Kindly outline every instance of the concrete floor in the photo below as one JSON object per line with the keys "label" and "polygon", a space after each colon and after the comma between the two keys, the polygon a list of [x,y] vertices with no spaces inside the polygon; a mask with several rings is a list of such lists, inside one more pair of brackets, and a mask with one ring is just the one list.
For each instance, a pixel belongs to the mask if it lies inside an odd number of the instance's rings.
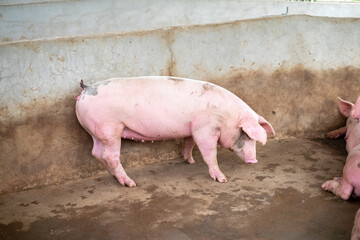
{"label": "concrete floor", "polygon": [[360,201],[355,199],[344,201],[321,189],[321,183],[335,176],[340,176],[346,155],[344,140],[324,140],[286,139],[282,140],[271,140],[264,146],[258,145],[258,164],[246,165],[231,152],[221,151],[218,156],[221,168],[228,177],[228,183],[223,184],[215,182],[209,177],[207,168],[200,157],[195,157],[197,164],[189,165],[179,159],[159,164],[131,168],[126,170],[139,186],[131,189],[120,186],[108,173],[88,179],[82,179],[64,184],[0,196],[0,239],[169,239],[173,240],[202,239],[327,239],[349,239],[355,214],[360,205]]}

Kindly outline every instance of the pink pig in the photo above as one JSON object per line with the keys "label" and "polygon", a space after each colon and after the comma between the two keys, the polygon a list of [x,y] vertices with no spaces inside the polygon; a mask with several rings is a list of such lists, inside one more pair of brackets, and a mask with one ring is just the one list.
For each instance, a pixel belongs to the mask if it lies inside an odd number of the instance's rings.
{"label": "pink pig", "polygon": [[344,168],[342,177],[338,177],[333,180],[326,181],[322,186],[323,189],[331,192],[345,200],[349,199],[352,193],[356,196],[360,196],[360,122],[359,124],[360,116],[360,96],[355,105],[351,103],[338,98],[339,102],[339,107],[342,114],[346,117],[348,117],[346,124],[346,126],[328,133],[327,136],[331,138],[337,138],[345,134],[346,146],[348,154]]}
{"label": "pink pig", "polygon": [[271,124],[262,117],[254,112],[249,106],[235,95],[225,89],[211,83],[189,79],[170,77],[139,77],[137,78],[127,78],[111,79],[88,86],[80,83],[83,90],[76,103],[76,113],[79,122],[92,137],[94,143],[92,153],[122,185],[126,185],[130,187],[136,186],[135,182],[127,175],[120,162],[120,156],[121,138],[139,141],[149,141],[184,138],[184,148],[182,153],[186,162],[191,163],[195,162],[192,155],[192,150],[196,142],[204,160],[208,166],[210,175],[215,181],[228,182],[226,177],[219,168],[217,160],[217,143],[226,148],[235,152],[247,163],[256,163],[256,140],[265,145],[267,138],[267,133],[275,134]]}

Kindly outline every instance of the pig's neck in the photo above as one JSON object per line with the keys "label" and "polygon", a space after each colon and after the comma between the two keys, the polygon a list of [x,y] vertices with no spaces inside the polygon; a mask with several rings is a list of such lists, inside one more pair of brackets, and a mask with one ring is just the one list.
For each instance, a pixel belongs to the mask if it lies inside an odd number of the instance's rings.
{"label": "pig's neck", "polygon": [[360,145],[360,123],[357,121],[359,120],[354,120],[351,122],[352,123],[348,125],[346,135],[346,148],[349,154],[355,148]]}

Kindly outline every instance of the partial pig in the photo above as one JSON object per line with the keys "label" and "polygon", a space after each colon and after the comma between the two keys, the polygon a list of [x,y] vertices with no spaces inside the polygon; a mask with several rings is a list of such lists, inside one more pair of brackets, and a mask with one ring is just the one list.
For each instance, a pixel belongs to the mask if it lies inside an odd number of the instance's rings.
{"label": "partial pig", "polygon": [[323,189],[332,192],[336,195],[345,200],[349,199],[352,194],[358,197],[360,196],[360,122],[360,96],[355,105],[351,102],[345,101],[338,97],[340,111],[347,119],[346,126],[328,133],[327,136],[331,138],[337,138],[345,134],[346,146],[348,154],[345,165],[343,169],[342,177],[337,177],[332,180],[326,181],[322,186]]}
{"label": "partial pig", "polygon": [[353,230],[352,228],[351,240],[360,240],[360,208],[357,212],[354,223]]}
{"label": "partial pig", "polygon": [[227,178],[219,168],[217,160],[217,144],[233,151],[247,163],[256,163],[256,140],[265,145],[268,133],[275,135],[272,125],[251,109],[248,105],[235,95],[223,88],[207,82],[188,79],[162,76],[163,77],[144,77],[111,79],[88,86],[81,83],[83,90],[76,102],[76,114],[79,122],[92,137],[93,143],[92,155],[100,161],[112,175],[116,177],[120,184],[131,187],[136,186],[135,182],[127,175],[120,162],[120,156],[121,138],[139,141],[151,141],[184,138],[184,148],[182,152],[186,162],[191,163],[195,162],[192,155],[192,149],[196,143],[203,158],[208,166],[210,175],[213,179],[222,182],[227,182]]}

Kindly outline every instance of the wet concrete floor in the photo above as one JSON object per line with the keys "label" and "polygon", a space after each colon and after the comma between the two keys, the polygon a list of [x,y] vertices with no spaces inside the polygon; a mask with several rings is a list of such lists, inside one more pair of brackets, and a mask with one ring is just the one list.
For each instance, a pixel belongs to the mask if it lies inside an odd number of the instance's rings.
{"label": "wet concrete floor", "polygon": [[221,151],[218,155],[221,169],[228,178],[228,183],[214,182],[208,174],[207,166],[203,162],[200,156],[195,157],[197,163],[192,165],[186,164],[181,158],[163,163],[126,169],[128,173],[138,185],[135,189],[120,186],[113,177],[107,173],[94,177],[17,193],[0,195],[0,239],[163,239],[167,240],[210,239],[274,239],[278,240],[303,239],[349,239],[356,211],[360,206],[360,200],[354,199],[343,201],[332,194],[322,190],[320,186],[324,181],[341,175],[346,155],[344,140],[328,140],[284,139],[282,140],[271,140],[264,146],[258,145],[258,163],[247,165],[229,151]]}

